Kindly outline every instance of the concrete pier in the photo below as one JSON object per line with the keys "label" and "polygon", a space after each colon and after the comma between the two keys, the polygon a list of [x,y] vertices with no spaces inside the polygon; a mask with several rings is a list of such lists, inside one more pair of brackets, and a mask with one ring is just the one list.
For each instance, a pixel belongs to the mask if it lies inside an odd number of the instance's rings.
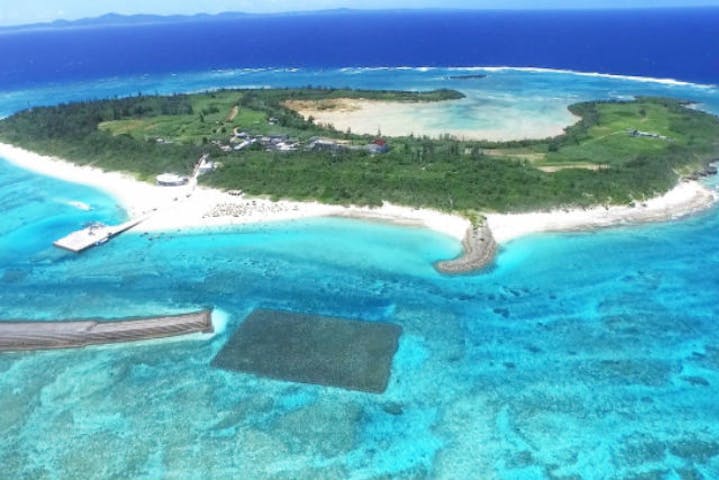
{"label": "concrete pier", "polygon": [[134,227],[146,219],[142,218],[140,219],[132,220],[119,225],[111,226],[100,224],[95,224],[81,230],[72,233],[54,242],[53,245],[60,248],[71,251],[75,253],[79,253],[83,251],[106,242],[112,238]]}
{"label": "concrete pier", "polygon": [[155,317],[134,318],[110,321],[95,319],[68,321],[0,321],[0,352],[7,351],[39,350],[65,348],[77,348],[92,345],[127,342],[168,337],[198,333],[210,333],[214,331],[211,319],[211,309],[197,312],[179,315]]}

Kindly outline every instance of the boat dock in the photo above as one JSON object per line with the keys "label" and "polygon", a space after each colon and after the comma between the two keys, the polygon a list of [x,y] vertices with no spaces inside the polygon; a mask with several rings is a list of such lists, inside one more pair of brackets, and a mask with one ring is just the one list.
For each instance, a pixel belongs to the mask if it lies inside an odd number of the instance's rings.
{"label": "boat dock", "polygon": [[[146,210],[143,217],[126,222],[119,225],[110,226],[100,223],[90,225],[83,229],[71,233],[53,243],[54,246],[76,253],[82,252],[88,249],[105,243],[114,237],[136,226],[146,220],[158,210],[154,207],[151,212]],[[184,179],[182,183],[176,185],[189,187],[185,197],[189,197],[194,193],[199,175],[206,171],[212,170],[215,166],[209,161],[210,155],[205,153],[197,161],[190,177],[179,177],[173,174],[158,175],[158,184],[163,184],[159,177],[168,176],[173,178]],[[165,183],[169,186],[176,186],[171,179]],[[168,195],[173,191],[168,188]],[[175,196],[174,201],[179,200]]]}
{"label": "boat dock", "polygon": [[169,316],[123,319],[125,320],[106,321],[98,319],[67,321],[0,321],[0,351],[21,351],[68,348],[77,348],[93,345],[136,341],[169,337],[198,333],[210,333],[214,331],[211,319],[211,309],[198,312]]}
{"label": "boat dock", "polygon": [[93,224],[81,230],[73,232],[66,236],[54,242],[55,246],[75,253],[79,253],[93,247],[104,243],[116,236],[136,226],[147,218],[139,218],[141,219],[132,220],[119,225],[111,226],[100,224]]}

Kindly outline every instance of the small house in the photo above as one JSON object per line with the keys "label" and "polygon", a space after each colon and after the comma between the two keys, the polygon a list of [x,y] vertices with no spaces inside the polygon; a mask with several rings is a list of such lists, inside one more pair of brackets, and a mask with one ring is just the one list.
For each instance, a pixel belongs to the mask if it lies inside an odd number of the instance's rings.
{"label": "small house", "polygon": [[370,144],[366,146],[366,150],[372,154],[381,154],[385,153],[389,151],[389,146],[385,140],[380,138],[377,138]]}

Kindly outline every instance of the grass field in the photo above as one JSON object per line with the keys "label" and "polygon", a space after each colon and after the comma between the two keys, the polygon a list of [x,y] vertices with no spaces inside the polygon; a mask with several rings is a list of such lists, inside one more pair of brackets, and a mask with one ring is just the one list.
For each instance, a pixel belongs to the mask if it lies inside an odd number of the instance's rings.
{"label": "grass field", "polygon": [[[189,98],[193,113],[173,115],[161,115],[142,118],[134,118],[101,122],[98,126],[99,129],[117,135],[127,134],[138,140],[146,141],[160,139],[171,142],[196,144],[200,145],[210,140],[224,140],[234,127],[242,126],[263,133],[267,132],[267,113],[238,107],[243,95],[229,90],[209,94],[194,95]],[[237,113],[233,117],[234,109]]]}

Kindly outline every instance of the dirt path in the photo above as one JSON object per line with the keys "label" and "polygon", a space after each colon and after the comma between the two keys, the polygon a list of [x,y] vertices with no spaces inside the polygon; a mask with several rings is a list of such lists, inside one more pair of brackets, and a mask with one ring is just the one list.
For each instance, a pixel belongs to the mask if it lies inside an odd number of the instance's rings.
{"label": "dirt path", "polygon": [[236,104],[235,106],[233,106],[228,115],[226,118],[226,121],[232,122],[237,116],[239,112],[239,108]]}

